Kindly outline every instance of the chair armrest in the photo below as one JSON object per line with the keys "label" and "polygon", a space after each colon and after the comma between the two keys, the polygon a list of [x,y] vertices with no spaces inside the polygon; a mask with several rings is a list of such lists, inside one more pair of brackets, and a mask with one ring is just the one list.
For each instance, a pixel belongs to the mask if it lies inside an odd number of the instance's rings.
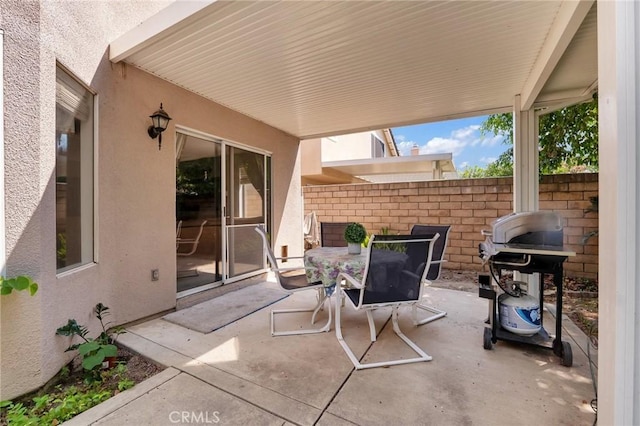
{"label": "chair armrest", "polygon": [[304,256],[289,256],[287,257],[277,257],[274,259],[279,260],[298,259],[304,259]]}
{"label": "chair armrest", "polygon": [[351,288],[361,289],[363,287],[362,283],[355,278],[343,272],[340,272],[336,278],[336,282],[338,282],[343,278],[347,281]]}
{"label": "chair armrest", "polygon": [[177,244],[183,244],[187,243],[189,244],[194,243],[198,240],[194,239],[189,239],[181,238],[177,238],[176,241]]}

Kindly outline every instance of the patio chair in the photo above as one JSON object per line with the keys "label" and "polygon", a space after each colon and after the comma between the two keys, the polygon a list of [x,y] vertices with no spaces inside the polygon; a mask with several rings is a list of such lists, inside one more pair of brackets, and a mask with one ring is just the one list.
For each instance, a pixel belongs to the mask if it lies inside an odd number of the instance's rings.
{"label": "patio chair", "polygon": [[[418,224],[413,226],[411,231],[411,235],[430,235],[437,233],[441,236],[434,244],[431,265],[426,276],[424,284],[428,286],[433,281],[437,280],[440,276],[443,262],[447,261],[443,259],[448,240],[448,237],[451,225],[422,225]],[[415,325],[423,325],[441,318],[447,315],[446,311],[440,310],[432,306],[426,305],[423,303],[418,303],[413,306],[412,316]],[[419,309],[424,310],[434,314],[423,319],[419,320],[417,310]],[[413,263],[420,263],[419,254]]]}
{"label": "patio chair", "polygon": [[[177,251],[177,256],[189,256],[195,253],[197,249],[199,242],[203,232],[204,227],[208,220],[203,220],[199,228],[199,230],[195,238],[182,238],[181,236],[177,236],[176,241],[176,250],[178,250],[181,245],[191,245],[191,249],[187,252],[181,252]],[[177,230],[177,234],[182,232],[182,221],[179,222],[180,227],[181,228]]]}
{"label": "patio chair", "polygon": [[275,331],[275,316],[278,314],[308,312],[313,312],[311,319],[311,324],[315,324],[315,318],[318,312],[323,306],[325,301],[329,299],[326,295],[323,281],[309,282],[304,268],[282,268],[278,266],[277,259],[294,259],[297,257],[277,258],[274,255],[270,245],[263,225],[259,225],[254,228],[262,239],[267,258],[271,265],[271,269],[274,273],[277,282],[282,290],[290,294],[306,290],[316,290],[318,293],[318,304],[312,309],[289,309],[271,310],[270,317],[270,330],[272,336],[298,335],[303,334],[311,334],[330,331],[330,327],[332,319],[331,307],[329,305],[328,314],[328,320],[326,324],[320,328],[316,329],[304,329],[289,331]]}
{"label": "patio chair", "polygon": [[348,244],[344,238],[344,233],[345,229],[348,224],[347,222],[320,222],[321,243],[322,247],[347,247]]}
{"label": "patio chair", "polygon": [[[336,335],[339,342],[356,369],[363,369],[427,361],[433,359],[400,331],[398,320],[398,309],[402,306],[414,306],[421,300],[424,281],[430,266],[434,242],[440,237],[437,233],[430,235],[392,235],[372,236],[369,242],[365,268],[361,281],[343,271],[338,276],[338,281],[345,279],[345,285],[339,289],[341,297],[345,297],[356,310],[362,310],[366,313],[370,331],[371,342],[376,342],[376,331],[372,313],[374,309],[392,307],[391,317],[393,329],[397,336],[419,355],[415,358],[401,359],[363,364],[358,359],[343,338],[340,311],[340,303],[335,302],[336,316]],[[418,253],[422,253],[422,262],[415,268],[408,254],[410,251],[415,257]]]}

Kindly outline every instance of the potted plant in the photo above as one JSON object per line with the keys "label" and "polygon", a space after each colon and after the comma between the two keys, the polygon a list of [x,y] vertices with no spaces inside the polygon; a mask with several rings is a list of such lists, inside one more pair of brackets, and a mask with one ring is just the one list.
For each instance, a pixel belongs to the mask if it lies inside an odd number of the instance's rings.
{"label": "potted plant", "polygon": [[365,240],[367,236],[366,230],[364,226],[360,223],[352,222],[347,225],[344,232],[344,237],[348,245],[348,254],[360,254],[361,250],[361,245]]}

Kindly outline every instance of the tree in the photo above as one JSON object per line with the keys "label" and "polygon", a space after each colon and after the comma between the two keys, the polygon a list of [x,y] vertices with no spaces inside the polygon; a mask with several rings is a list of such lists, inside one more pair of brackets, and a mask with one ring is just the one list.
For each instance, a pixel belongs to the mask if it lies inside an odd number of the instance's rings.
{"label": "tree", "polygon": [[[580,168],[597,171],[598,167],[598,118],[597,93],[591,101],[571,106],[540,116],[539,129],[539,165],[541,174],[551,174],[570,171],[575,168]],[[482,134],[491,133],[504,136],[503,143],[510,146],[495,162],[491,163],[485,168],[475,168],[463,171],[462,177],[512,176],[513,168],[513,117],[511,113],[490,115],[480,128]]]}

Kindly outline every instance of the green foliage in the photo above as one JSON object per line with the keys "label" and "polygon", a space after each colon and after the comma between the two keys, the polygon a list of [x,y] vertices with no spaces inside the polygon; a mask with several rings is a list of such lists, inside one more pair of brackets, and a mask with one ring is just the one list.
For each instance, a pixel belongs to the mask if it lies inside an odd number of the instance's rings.
{"label": "green foliage", "polygon": [[81,391],[74,387],[69,387],[63,395],[57,397],[47,394],[32,398],[33,403],[28,407],[21,403],[14,403],[10,401],[4,401],[0,404],[0,408],[6,411],[6,418],[9,425],[23,426],[34,425],[47,425],[58,424],[70,419],[80,413],[106,400],[112,396],[112,391],[96,387],[92,387],[85,391]]}
{"label": "green foliage", "polygon": [[[401,243],[383,243],[377,242],[374,247],[375,249],[382,250],[386,250],[395,251],[403,253],[406,251],[405,245]],[[398,233],[392,234],[392,233],[389,227],[382,227],[378,235],[398,235]],[[362,244],[363,246],[368,247],[371,236],[371,234],[367,234],[366,238]]]}
{"label": "green foliage", "polygon": [[69,367],[63,367],[57,375],[58,384],[52,387],[45,387],[36,393],[24,396],[16,401],[0,401],[0,424],[17,425],[25,426],[30,425],[57,425],[106,400],[118,393],[129,389],[135,385],[135,381],[131,378],[127,366],[123,363],[119,363],[115,368],[103,370],[99,373],[99,380],[81,382],[70,376]]}
{"label": "green foliage", "polygon": [[131,388],[135,385],[134,381],[128,378],[123,378],[118,382],[117,386],[119,391],[123,391]]}
{"label": "green foliage", "polygon": [[62,233],[57,233],[57,245],[56,249],[57,265],[58,268],[64,267],[66,264],[67,249],[66,236]]}
{"label": "green foliage", "polygon": [[33,281],[30,277],[26,276],[19,276],[12,278],[8,278],[0,276],[0,295],[6,295],[10,294],[14,291],[21,291],[28,290],[31,296],[35,295],[38,289],[38,284]]}
{"label": "green foliage", "polygon": [[[118,335],[125,332],[120,326],[110,331],[106,330],[109,322],[105,323],[105,318],[109,313],[109,308],[99,302],[95,307],[93,311],[101,324],[102,330],[96,338],[87,338],[88,330],[86,326],[79,325],[75,319],[69,319],[67,324],[57,329],[56,334],[63,336],[79,336],[84,342],[71,344],[65,351],[77,350],[82,359],[82,365],[87,374],[87,380],[99,380],[98,369],[107,358],[117,356],[117,348],[114,344]],[[115,334],[116,338],[111,337]]]}
{"label": "green foliage", "polygon": [[209,157],[195,160],[181,162],[177,165],[176,178],[176,191],[178,195],[202,197],[214,197],[219,196],[219,185],[215,185],[213,181],[218,181],[221,172],[220,157]]}
{"label": "green foliage", "polygon": [[[597,94],[591,101],[571,106],[540,116],[539,137],[539,165],[541,174],[550,174],[572,172],[577,169],[581,171],[598,171],[598,113]],[[490,133],[503,136],[503,143],[510,146],[496,161],[488,165],[485,169],[477,167],[462,171],[461,177],[468,178],[499,176],[509,176],[513,174],[513,117],[511,113],[490,115],[480,128],[482,134]]]}
{"label": "green foliage", "polygon": [[[599,196],[589,197],[590,202],[590,206],[585,210],[585,213],[589,213],[593,212],[598,213],[599,209]],[[599,230],[594,230],[584,234],[581,241],[583,245],[587,243],[591,238],[599,235]]]}
{"label": "green foliage", "polygon": [[481,178],[511,176],[513,175],[513,163],[501,161],[499,157],[499,159],[489,164],[484,168],[477,166],[468,167],[462,170],[460,177],[464,179]]}
{"label": "green foliage", "polygon": [[352,222],[347,225],[344,232],[344,238],[348,243],[361,244],[366,240],[367,234],[365,227],[361,223]]}

